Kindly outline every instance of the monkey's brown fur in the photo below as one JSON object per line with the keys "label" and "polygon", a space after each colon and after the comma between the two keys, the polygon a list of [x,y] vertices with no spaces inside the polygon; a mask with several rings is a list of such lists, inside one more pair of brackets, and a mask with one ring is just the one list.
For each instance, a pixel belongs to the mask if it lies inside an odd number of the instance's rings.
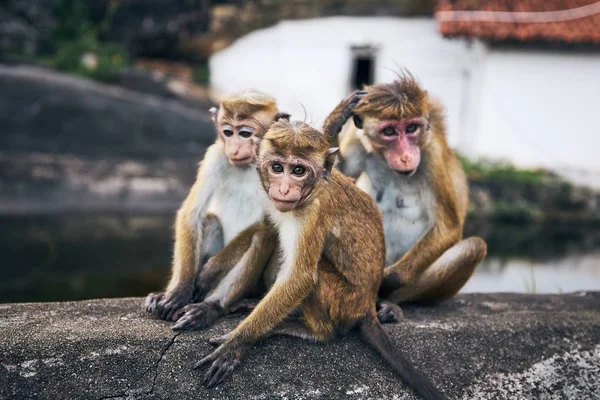
{"label": "monkey's brown fur", "polygon": [[[429,227],[407,252],[385,269],[380,295],[395,303],[410,301],[438,302],[453,296],[463,287],[487,252],[486,244],[481,238],[473,237],[461,241],[468,205],[468,188],[465,175],[455,154],[448,144],[442,106],[428,95],[409,73],[390,83],[367,86],[364,92],[354,94],[340,104],[327,119],[324,126],[328,128],[333,140],[347,118],[352,114],[364,123],[364,135],[368,145],[359,140],[357,131],[352,127],[342,140],[341,151],[344,166],[348,166],[347,171],[356,178],[367,172],[366,161],[371,156],[370,165],[383,165],[379,168],[391,168],[382,161],[381,153],[382,147],[375,138],[374,128],[379,121],[392,120],[399,121],[422,116],[427,122],[425,130],[418,138],[422,162],[414,176],[405,177],[392,173],[392,179],[416,190],[427,185],[433,196],[432,201],[424,200],[428,208]],[[385,183],[378,182],[384,186],[380,194],[392,188],[393,182]],[[386,242],[395,241],[395,237],[386,237]]]}
{"label": "monkey's brown fur", "polygon": [[[258,168],[262,183],[269,196],[274,179],[269,172],[274,163],[300,165],[308,171],[296,181],[303,185],[300,199],[291,211],[281,212],[274,208],[266,208],[272,227],[277,231],[282,252],[281,269],[273,286],[248,317],[234,330],[216,341],[222,345],[198,363],[196,367],[212,363],[204,382],[208,386],[216,385],[229,376],[251,344],[270,334],[286,334],[313,340],[326,340],[355,327],[359,328],[363,338],[400,372],[404,379],[426,398],[437,399],[444,398],[430,382],[413,368],[393,345],[378,321],[375,304],[384,265],[385,247],[381,214],[371,197],[357,188],[351,179],[332,169],[336,150],[330,150],[328,137],[304,123],[280,120],[272,125],[259,146]],[[301,321],[285,320],[288,315],[298,307],[302,316]],[[230,243],[242,240],[242,234]]]}

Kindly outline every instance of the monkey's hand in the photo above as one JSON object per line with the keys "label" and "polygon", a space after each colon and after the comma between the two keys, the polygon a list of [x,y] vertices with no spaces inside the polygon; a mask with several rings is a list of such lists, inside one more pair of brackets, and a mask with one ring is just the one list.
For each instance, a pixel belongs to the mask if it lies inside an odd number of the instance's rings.
{"label": "monkey's hand", "polygon": [[224,310],[217,302],[202,302],[200,303],[189,304],[181,309],[180,312],[176,313],[177,316],[181,315],[172,329],[177,331],[186,330],[198,330],[203,329],[212,325],[222,316],[225,314]]}
{"label": "monkey's hand", "polygon": [[323,126],[324,133],[330,137],[337,136],[346,122],[352,115],[354,109],[360,100],[366,95],[366,91],[357,90],[353,92],[339,104],[336,108],[327,118]]}
{"label": "monkey's hand", "polygon": [[157,301],[154,297],[154,303],[150,304],[151,307],[146,308],[156,317],[168,321],[173,321],[177,320],[181,313],[176,312],[184,306],[188,304],[192,301],[192,297],[193,287],[190,285],[188,286],[167,292],[163,295],[153,295],[162,297]]}
{"label": "monkey's hand", "polygon": [[398,305],[394,303],[388,301],[382,300],[377,301],[377,316],[380,323],[393,323],[403,319],[403,313],[402,308]]}
{"label": "monkey's hand", "polygon": [[202,383],[205,387],[210,388],[218,385],[231,376],[235,368],[241,361],[244,353],[241,346],[236,346],[226,341],[210,354],[194,365],[195,369],[211,364],[209,369],[206,373]]}

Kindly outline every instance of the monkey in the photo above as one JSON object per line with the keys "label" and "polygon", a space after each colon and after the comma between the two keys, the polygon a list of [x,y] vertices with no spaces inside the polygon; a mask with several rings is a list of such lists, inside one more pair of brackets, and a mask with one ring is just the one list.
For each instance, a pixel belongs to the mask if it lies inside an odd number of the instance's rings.
{"label": "monkey", "polygon": [[[219,384],[231,375],[247,351],[254,343],[267,336],[281,334],[314,341],[325,341],[356,328],[362,339],[374,348],[401,376],[405,382],[426,399],[442,399],[446,398],[425,376],[418,372],[395,346],[378,321],[375,304],[384,268],[385,246],[382,216],[372,198],[354,185],[352,181],[333,167],[338,149],[329,147],[329,137],[305,123],[281,119],[273,124],[260,142],[258,150],[257,171],[268,200],[265,209],[269,225],[276,231],[281,251],[280,266],[273,285],[251,313],[231,333],[209,340],[218,348],[197,363],[194,368],[210,365],[202,383],[208,388]],[[301,318],[287,318],[296,308]],[[234,247],[239,236],[227,245]]]}
{"label": "monkey", "polygon": [[[217,133],[217,139],[207,150],[198,170],[196,180],[176,216],[174,253],[171,278],[164,293],[148,294],[144,304],[146,310],[161,319],[175,321],[183,314],[182,307],[201,299],[210,292],[216,282],[224,282],[212,296],[213,304],[222,303],[218,311],[222,312],[227,306],[239,299],[239,295],[224,286],[233,280],[227,273],[236,273],[235,264],[231,265],[221,260],[220,264],[229,266],[217,271],[213,268],[203,268],[208,260],[241,231],[250,226],[255,226],[245,237],[246,248],[242,250],[238,258],[247,257],[256,257],[256,249],[267,237],[262,232],[260,223],[264,215],[264,193],[255,189],[261,185],[253,165],[255,158],[252,137],[261,137],[269,126],[276,118],[289,116],[284,113],[280,113],[274,98],[258,90],[248,89],[224,98],[217,107],[210,110]],[[215,310],[203,310],[204,305],[190,304],[197,312],[213,315]],[[252,286],[254,280],[247,283]]]}
{"label": "monkey", "polygon": [[447,143],[444,111],[442,105],[425,91],[410,73],[404,73],[391,83],[376,84],[355,92],[342,101],[325,120],[324,125],[334,143],[346,120],[352,117],[354,124],[345,134],[340,145],[341,158],[340,167],[344,173],[356,179],[355,184],[374,198],[383,216],[386,246],[386,266],[379,293],[383,306],[381,312],[385,313],[389,308],[402,303],[415,302],[435,304],[452,297],[463,287],[487,253],[487,244],[479,237],[462,238],[468,205],[468,189],[466,177],[459,161]]}

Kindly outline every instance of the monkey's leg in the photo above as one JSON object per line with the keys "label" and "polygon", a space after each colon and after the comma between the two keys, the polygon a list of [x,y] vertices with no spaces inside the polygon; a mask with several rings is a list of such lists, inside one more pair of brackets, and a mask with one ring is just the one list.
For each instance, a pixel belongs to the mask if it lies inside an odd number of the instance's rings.
{"label": "monkey's leg", "polygon": [[[207,214],[203,221],[203,235],[202,244],[200,252],[201,259],[200,268],[205,264],[207,260],[218,252],[223,246],[223,233],[221,224],[218,218],[213,214]],[[155,313],[166,312],[167,306],[159,304],[165,298],[165,293],[152,293],[147,296],[144,306],[148,312]],[[177,310],[173,310],[171,316],[166,315],[166,319],[176,319],[178,313]],[[197,301],[197,296],[198,290],[194,288],[194,301]]]}
{"label": "monkey's leg", "polygon": [[186,330],[203,329],[213,324],[222,316],[229,312],[229,308],[240,300],[251,288],[257,284],[264,268],[272,252],[269,241],[272,247],[271,232],[264,229],[254,233],[251,245],[232,270],[230,270],[213,291],[209,293],[203,302],[188,305],[182,309],[182,314],[172,329],[177,330]]}
{"label": "monkey's leg", "polygon": [[[223,281],[224,277],[238,264],[252,243],[255,234],[263,228],[261,223],[254,224],[238,234],[227,246],[223,247],[222,243],[222,229],[217,219],[216,223],[212,222],[214,233],[209,237],[213,238],[206,248],[208,255],[206,258],[206,262],[202,267],[196,278],[195,283],[196,293],[194,298],[195,302],[202,301],[207,294],[215,289],[219,283]],[[217,228],[217,223],[219,224],[218,230]]]}
{"label": "monkey's leg", "polygon": [[224,246],[224,237],[222,225],[219,219],[216,215],[209,213],[206,216],[203,222],[203,238],[201,252],[200,269],[212,257],[216,255]]}
{"label": "monkey's leg", "polygon": [[462,240],[447,250],[413,282],[393,292],[387,299],[394,303],[418,301],[429,303],[436,303],[447,299],[455,295],[461,289],[471,276],[477,266],[487,253],[487,245],[481,238],[473,237]]}
{"label": "monkey's leg", "polygon": [[326,340],[323,338],[316,335],[305,325],[297,319],[288,319],[283,321],[272,330],[269,336],[274,336],[278,335],[289,336],[311,341],[321,341]]}

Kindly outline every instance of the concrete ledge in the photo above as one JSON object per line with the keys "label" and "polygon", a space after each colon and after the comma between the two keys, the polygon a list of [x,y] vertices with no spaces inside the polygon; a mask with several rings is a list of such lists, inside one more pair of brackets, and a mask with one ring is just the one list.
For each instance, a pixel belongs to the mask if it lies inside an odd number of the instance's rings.
{"label": "concrete ledge", "polygon": [[[208,391],[201,386],[202,372],[191,370],[192,364],[210,351],[206,338],[233,329],[240,317],[225,319],[209,331],[174,334],[167,323],[151,319],[140,308],[141,298],[58,303],[0,304],[0,398],[22,399],[185,398],[208,399],[338,399],[414,399],[413,395],[379,359],[353,336],[326,344],[312,344],[289,338],[271,338],[256,346],[228,383]],[[600,391],[600,291],[565,295],[472,294],[461,296],[437,307],[405,309],[405,322],[386,326],[387,331],[417,365],[423,371],[453,399],[598,399]]]}

